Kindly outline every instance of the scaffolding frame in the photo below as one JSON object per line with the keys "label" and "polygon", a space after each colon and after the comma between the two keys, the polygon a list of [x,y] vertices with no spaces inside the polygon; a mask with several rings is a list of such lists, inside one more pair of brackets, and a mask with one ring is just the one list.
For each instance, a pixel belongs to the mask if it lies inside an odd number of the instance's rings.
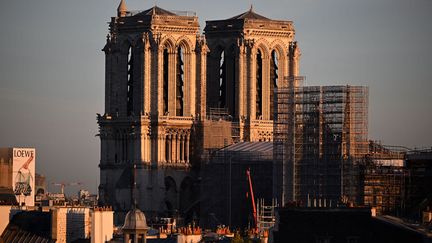
{"label": "scaffolding frame", "polygon": [[[245,196],[249,191],[246,174],[246,169],[250,167],[253,180],[253,184],[256,201],[270,201],[272,196],[266,183],[272,180],[271,168],[272,154],[272,146],[271,142],[241,142],[221,149],[215,152],[211,158],[206,163],[204,172],[202,178],[202,186],[204,193],[203,200],[208,202],[201,209],[204,217],[210,218],[206,214],[211,215],[218,219],[218,223],[238,227],[246,227],[247,224],[242,225],[239,221],[249,220],[252,224],[252,215],[250,199]],[[234,216],[241,214],[245,214],[243,219]],[[243,143],[246,147],[240,148]],[[266,147],[263,151],[262,146]],[[240,206],[246,208],[239,208]]]}
{"label": "scaffolding frame", "polygon": [[377,165],[371,164],[365,166],[364,173],[364,204],[376,208],[376,214],[386,214],[399,215],[404,209],[405,202],[404,197],[405,180],[407,176],[407,170],[403,167]]}
{"label": "scaffolding frame", "polygon": [[258,232],[260,236],[264,235],[266,231],[268,233],[270,229],[274,226],[276,221],[275,216],[275,208],[279,206],[276,199],[272,199],[272,201],[270,205],[266,205],[264,199],[258,199],[257,202],[257,226]]}
{"label": "scaffolding frame", "polygon": [[[337,201],[343,197],[348,201],[361,203],[362,199],[360,188],[360,168],[368,151],[368,88],[360,86],[302,86],[299,81],[303,81],[303,77],[288,77],[284,86],[278,87],[275,92],[274,149],[275,166],[274,173],[275,178],[274,189],[277,193],[276,198],[281,198],[283,206],[290,201],[302,204],[307,201],[308,196],[319,199],[331,199]],[[278,187],[282,188],[277,192]]]}
{"label": "scaffolding frame", "polygon": [[274,90],[274,110],[273,149],[273,197],[279,199],[283,207],[287,202],[295,200],[294,195],[296,194],[295,189],[294,182],[296,175],[294,171],[296,162],[294,156],[296,148],[295,147],[295,118],[295,104],[298,103],[296,94],[296,87],[302,86],[302,83],[305,77],[297,76],[287,76],[282,79]]}
{"label": "scaffolding frame", "polygon": [[405,156],[408,150],[409,149],[399,146],[393,146],[383,145],[378,142],[370,141],[369,144],[369,153],[366,158],[365,164],[363,170],[364,204],[376,208],[376,214],[390,214],[398,216],[405,210],[405,188],[406,180],[409,175],[408,170],[405,165]]}

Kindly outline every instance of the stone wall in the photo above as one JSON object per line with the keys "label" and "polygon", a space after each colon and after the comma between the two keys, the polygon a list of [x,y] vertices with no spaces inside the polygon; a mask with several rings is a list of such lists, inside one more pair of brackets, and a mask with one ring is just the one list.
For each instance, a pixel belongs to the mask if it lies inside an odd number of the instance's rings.
{"label": "stone wall", "polygon": [[57,242],[62,243],[68,243],[78,239],[89,239],[90,237],[91,218],[90,217],[90,208],[78,207],[61,207],[52,210],[52,238],[57,240]]}

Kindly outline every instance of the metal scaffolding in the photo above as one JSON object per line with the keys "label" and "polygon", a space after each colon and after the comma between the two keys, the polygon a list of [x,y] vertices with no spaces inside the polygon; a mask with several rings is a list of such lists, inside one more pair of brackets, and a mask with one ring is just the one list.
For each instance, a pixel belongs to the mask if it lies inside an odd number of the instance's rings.
{"label": "metal scaffolding", "polygon": [[[255,196],[255,200],[259,198],[268,202],[272,201],[272,192],[269,187],[272,180],[272,164],[273,146],[272,142],[240,142],[223,148],[215,152],[203,168],[202,175],[202,197],[203,203],[201,209],[201,219],[205,221],[204,224],[211,226],[216,223],[228,225],[242,228],[253,222],[253,214],[248,181],[247,182],[246,170],[250,169],[250,174],[253,180],[253,189]],[[239,218],[238,215],[244,215]]]}
{"label": "metal scaffolding", "polygon": [[272,199],[271,205],[266,205],[264,199],[258,199],[257,208],[257,227],[259,234],[259,235],[263,235],[267,230],[267,232],[274,226],[276,221],[275,214],[275,208],[279,206],[276,200]]}
{"label": "metal scaffolding", "polygon": [[369,153],[366,159],[362,174],[363,172],[364,204],[376,208],[376,214],[386,214],[399,215],[404,210],[405,204],[405,200],[404,196],[405,192],[405,183],[408,176],[408,171],[405,164],[405,158],[406,150],[402,150],[399,148],[382,145],[376,142],[370,141],[369,148]]}
{"label": "metal scaffolding", "polygon": [[294,157],[296,149],[295,145],[299,143],[296,142],[295,129],[295,115],[296,105],[299,101],[296,94],[299,86],[302,86],[303,77],[291,76],[283,78],[278,84],[278,87],[274,89],[275,94],[274,105],[274,118],[273,143],[274,147],[273,156],[273,197],[279,199],[283,207],[288,201],[295,201],[294,195],[296,195],[296,188],[294,183],[296,175],[299,175],[295,172],[296,164]]}
{"label": "metal scaffolding", "polygon": [[368,88],[357,86],[300,86],[298,80],[304,80],[298,77],[287,78],[286,86],[277,87],[275,98],[274,147],[275,168],[274,173],[275,178],[274,189],[282,188],[276,198],[281,198],[283,204],[292,201],[305,204],[308,197],[315,198],[329,199],[337,201],[343,197],[350,202],[361,202],[360,183],[360,165],[368,151]]}

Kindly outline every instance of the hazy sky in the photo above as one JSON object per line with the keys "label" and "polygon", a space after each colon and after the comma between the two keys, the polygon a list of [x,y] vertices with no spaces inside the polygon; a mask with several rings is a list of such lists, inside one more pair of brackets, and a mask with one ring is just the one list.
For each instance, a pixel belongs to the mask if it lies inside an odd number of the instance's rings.
{"label": "hazy sky", "polygon": [[[0,10],[0,133],[0,147],[19,146],[35,147],[37,151],[37,171],[47,176],[50,182],[83,182],[91,191],[96,192],[99,175],[99,138],[94,136],[98,133],[95,113],[103,113],[104,89],[104,53],[100,50],[104,47],[110,17],[115,16],[119,0],[13,0],[3,1]],[[431,147],[432,141],[432,0],[268,0],[264,1],[202,0],[165,0],[151,1],[125,0],[130,10],[147,9],[155,4],[168,10],[191,10],[197,13],[203,30],[205,20],[225,19],[246,11],[252,3],[256,12],[273,19],[293,20],[296,31],[296,38],[302,50],[301,75],[306,76],[306,85],[323,85],[340,84],[365,85],[370,87],[369,128],[369,137],[387,144],[414,147]],[[59,190],[51,186],[50,190]],[[80,189],[71,187],[72,191]]]}

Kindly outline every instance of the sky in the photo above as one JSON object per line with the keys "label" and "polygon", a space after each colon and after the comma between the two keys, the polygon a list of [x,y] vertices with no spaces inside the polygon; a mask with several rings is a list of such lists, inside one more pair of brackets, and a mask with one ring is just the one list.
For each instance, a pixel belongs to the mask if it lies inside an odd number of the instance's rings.
{"label": "sky", "polygon": [[[119,0],[41,0],[35,1],[21,0],[3,1],[0,11],[0,129],[0,147],[35,147],[37,151],[36,164],[37,172],[46,176],[49,182],[82,182],[82,187],[96,193],[99,181],[99,169],[100,147],[95,113],[104,112],[104,54],[101,50],[105,43],[110,17],[115,16]],[[234,1],[222,0],[213,1],[207,0],[126,0],[129,10],[144,10],[156,5],[168,10],[194,10],[199,18],[202,31],[206,20],[225,19],[247,11],[252,3],[254,11],[269,18],[293,21],[296,31],[296,39],[302,51],[300,74],[306,77],[305,85],[363,85],[369,87],[369,138],[390,145],[399,145],[411,148],[432,147],[432,0],[265,0]],[[79,188],[72,186],[66,191],[75,193]],[[49,185],[49,191],[60,191],[56,187]]]}

